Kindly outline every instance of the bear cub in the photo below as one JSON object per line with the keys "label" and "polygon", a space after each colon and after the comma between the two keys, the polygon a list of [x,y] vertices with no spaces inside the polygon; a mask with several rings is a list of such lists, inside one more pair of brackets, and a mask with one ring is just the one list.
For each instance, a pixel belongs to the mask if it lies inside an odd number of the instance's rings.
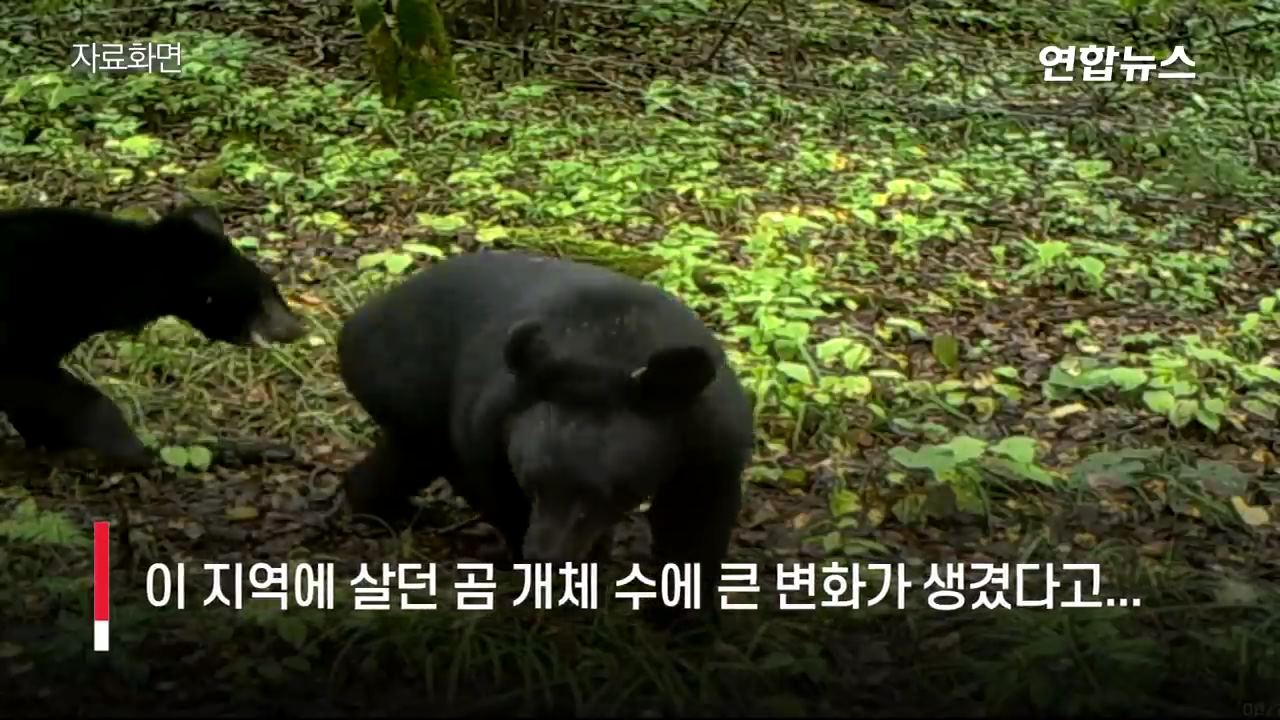
{"label": "bear cub", "polygon": [[107,396],[60,367],[63,358],[91,336],[107,331],[138,331],[163,316],[177,316],[209,339],[240,345],[292,342],[304,334],[303,324],[285,303],[272,279],[231,244],[214,209],[194,204],[170,212],[154,223],[141,223],[83,209],[46,207],[0,211],[0,410],[29,447],[42,447],[53,452],[87,448],[109,462],[137,468],[152,464],[154,457],[128,425],[119,408]]}
{"label": "bear cub", "polygon": [[345,323],[338,341],[340,372],[346,387],[381,429],[376,446],[348,472],[344,487],[353,512],[403,520],[413,495],[439,476],[503,535],[513,561],[558,563],[609,560],[613,526],[648,498],[654,559],[660,563],[701,563],[703,606],[713,601],[706,588],[715,586],[741,503],[741,477],[753,449],[753,409],[715,336],[688,307],[659,288],[601,267],[515,252],[495,251],[456,256],[425,269],[364,304]]}

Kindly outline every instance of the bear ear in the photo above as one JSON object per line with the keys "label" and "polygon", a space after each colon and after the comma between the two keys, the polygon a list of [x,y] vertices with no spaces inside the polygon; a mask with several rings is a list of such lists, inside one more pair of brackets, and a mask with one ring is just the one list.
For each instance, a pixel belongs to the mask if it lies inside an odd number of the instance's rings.
{"label": "bear ear", "polygon": [[631,377],[643,390],[667,401],[690,402],[714,380],[716,373],[715,359],[704,347],[688,346],[661,350],[651,355],[646,365],[632,372]]}
{"label": "bear ear", "polygon": [[504,360],[508,368],[518,376],[530,374],[547,362],[550,356],[550,349],[543,335],[541,324],[537,320],[527,319],[518,322],[510,327],[504,351]]}

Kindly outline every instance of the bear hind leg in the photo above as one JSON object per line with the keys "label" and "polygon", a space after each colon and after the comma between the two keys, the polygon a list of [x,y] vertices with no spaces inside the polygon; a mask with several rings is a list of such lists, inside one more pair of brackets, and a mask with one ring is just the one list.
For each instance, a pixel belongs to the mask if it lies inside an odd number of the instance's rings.
{"label": "bear hind leg", "polygon": [[130,469],[148,467],[154,463],[154,455],[131,429],[119,407],[98,389],[82,381],[60,366],[46,371],[0,369],[0,408],[29,447],[41,447],[50,452],[58,453],[86,448],[110,464]]}

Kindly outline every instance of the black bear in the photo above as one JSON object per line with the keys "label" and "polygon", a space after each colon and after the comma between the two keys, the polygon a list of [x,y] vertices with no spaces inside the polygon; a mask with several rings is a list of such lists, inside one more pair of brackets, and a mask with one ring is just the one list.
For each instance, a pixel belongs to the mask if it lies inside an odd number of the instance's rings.
{"label": "black bear", "polygon": [[107,331],[137,331],[167,314],[184,320],[209,339],[244,345],[290,342],[302,336],[305,328],[285,303],[272,279],[228,241],[218,214],[209,207],[194,205],[173,210],[154,223],[142,223],[76,208],[31,208],[0,211],[0,409],[28,446],[57,451],[87,448],[110,462],[138,468],[150,464],[154,457],[129,427],[122,413],[108,397],[60,367],[63,358],[89,337]]}
{"label": "black bear", "polygon": [[346,475],[345,490],[353,512],[402,520],[413,495],[436,478],[445,477],[458,495],[502,533],[514,561],[559,563],[608,560],[613,526],[647,498],[654,559],[660,563],[700,563],[702,605],[709,608],[741,502],[741,476],[753,450],[752,406],[715,337],[692,311],[663,290],[601,267],[515,252],[495,251],[456,256],[423,271],[369,301],[350,316],[339,335],[338,352],[342,382],[381,429],[377,445]]}

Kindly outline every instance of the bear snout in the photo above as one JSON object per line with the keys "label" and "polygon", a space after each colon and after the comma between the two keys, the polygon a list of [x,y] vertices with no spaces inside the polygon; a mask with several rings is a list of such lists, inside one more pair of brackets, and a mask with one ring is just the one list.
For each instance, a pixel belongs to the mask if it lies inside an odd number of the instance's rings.
{"label": "bear snout", "polygon": [[269,298],[264,301],[261,312],[251,323],[249,337],[254,344],[264,347],[273,343],[290,343],[300,338],[306,332],[301,319],[279,300],[274,298]]}

